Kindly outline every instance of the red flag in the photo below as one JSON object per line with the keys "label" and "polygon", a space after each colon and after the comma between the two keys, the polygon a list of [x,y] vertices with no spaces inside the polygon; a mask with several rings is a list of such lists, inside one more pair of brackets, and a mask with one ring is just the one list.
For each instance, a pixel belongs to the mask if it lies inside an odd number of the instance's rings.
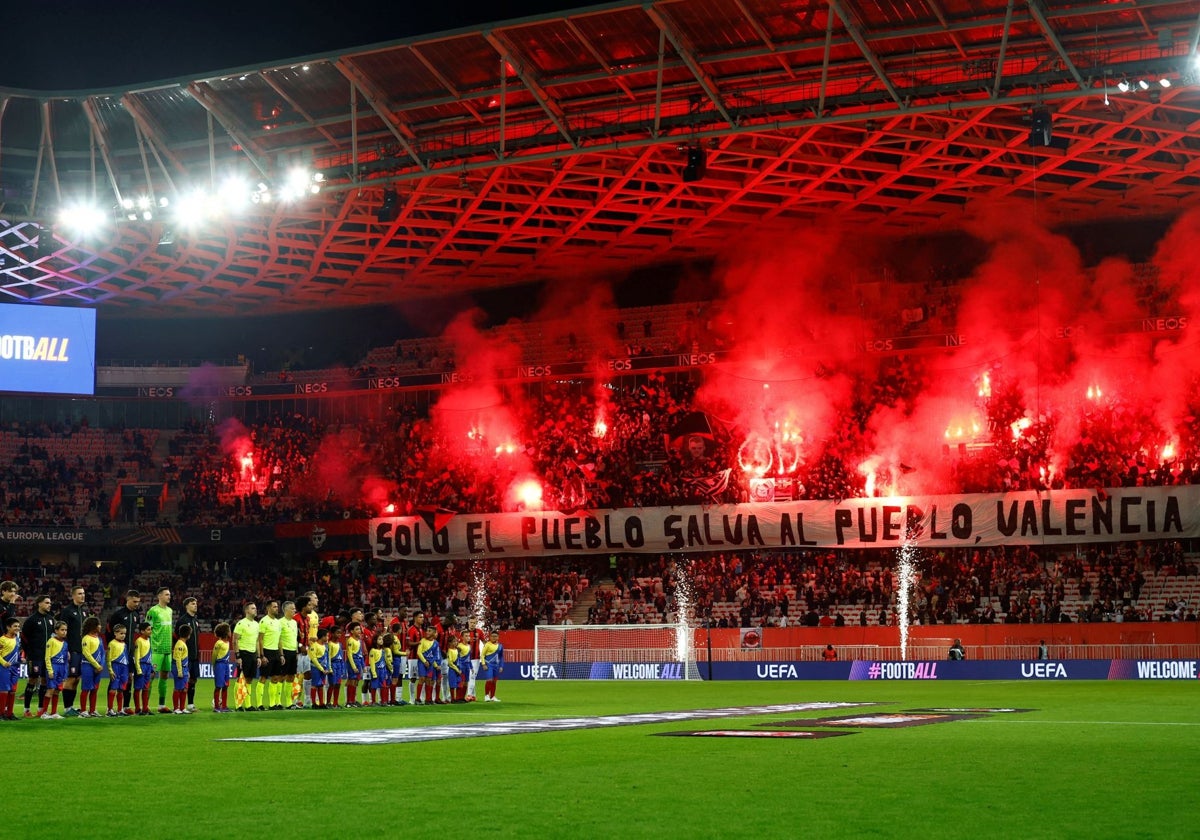
{"label": "red flag", "polygon": [[436,533],[446,528],[457,512],[441,507],[425,506],[417,507],[417,513],[430,528]]}

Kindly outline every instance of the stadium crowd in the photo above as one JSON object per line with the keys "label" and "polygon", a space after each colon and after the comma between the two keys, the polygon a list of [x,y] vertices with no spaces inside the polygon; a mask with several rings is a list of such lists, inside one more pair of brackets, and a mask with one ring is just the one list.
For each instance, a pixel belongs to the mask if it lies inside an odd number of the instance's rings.
{"label": "stadium crowd", "polygon": [[[53,718],[58,689],[71,710],[85,669],[107,654],[129,665],[129,686],[109,667],[122,697],[110,699],[110,711],[150,713],[146,680],[159,680],[159,710],[187,713],[193,703],[200,633],[214,633],[213,663],[228,658],[236,709],[318,704],[299,676],[325,670],[277,663],[268,635],[268,674],[258,679],[262,661],[232,663],[254,643],[237,629],[300,617],[295,656],[352,670],[356,648],[371,667],[400,677],[377,677],[375,702],[394,703],[404,677],[428,701],[464,699],[462,686],[448,684],[463,627],[476,660],[476,619],[497,632],[571,620],[572,613],[592,624],[654,624],[678,621],[683,608],[696,623],[732,627],[896,623],[897,582],[890,553],[865,551],[726,553],[473,563],[385,564],[348,551],[336,563],[277,556],[270,550],[229,560],[198,552],[196,562],[164,565],[137,554],[106,566],[75,563],[68,577],[33,568],[7,574],[0,658],[0,715],[11,714],[16,662],[24,655],[43,714]],[[111,527],[113,522],[120,481],[161,481],[178,501],[174,511],[160,511],[161,525],[250,525],[416,513],[425,509],[495,513],[533,504],[560,511],[749,501],[753,471],[742,459],[750,431],[726,419],[742,413],[704,392],[703,370],[650,372],[603,381],[546,379],[512,388],[498,404],[461,410],[448,392],[426,405],[397,400],[385,415],[347,425],[287,411],[243,422],[189,421],[160,440],[157,430],[91,428],[88,423],[12,423],[0,430],[0,524]],[[1111,397],[1032,412],[1018,387],[998,368],[987,371],[976,408],[982,424],[968,445],[946,438],[947,493],[1191,484],[1197,480],[1200,410],[1186,416],[1170,448],[1155,437],[1153,409]],[[921,624],[1196,620],[1186,599],[1143,599],[1147,579],[1196,574],[1181,545],[1163,541],[1099,544],[1080,554],[1019,546],[924,553],[907,618]],[[809,441],[802,457],[775,475],[796,499],[839,499],[875,495],[914,469],[900,462],[862,469],[876,447],[878,409],[907,406],[930,379],[921,357],[897,356],[857,373],[832,427]],[[616,338],[630,356],[725,345],[721,319],[696,309],[665,335],[649,317],[639,328],[617,323]],[[462,368],[449,345],[396,344],[393,363],[434,371]],[[954,288],[946,284],[937,304],[902,312],[902,323],[880,326],[904,335],[953,312]],[[171,593],[187,593],[180,622],[141,621],[141,593],[151,593],[168,614]],[[407,672],[422,663],[423,622],[429,615],[433,642],[449,661],[427,663],[437,674]],[[516,498],[511,488],[522,475],[537,476],[541,500]],[[568,358],[584,358],[588,348],[570,331],[558,349]],[[84,682],[90,716],[95,709],[95,679]],[[307,626],[320,603],[332,614]],[[1071,428],[1070,444],[1056,443],[1059,428]],[[175,681],[172,707],[165,705],[166,685]],[[322,689],[320,703],[340,700]],[[510,421],[487,427],[501,413]]]}
{"label": "stadium crowd", "polygon": [[[363,488],[384,486],[395,513],[408,514],[423,506],[482,512],[517,509],[510,486],[523,472],[539,476],[546,509],[607,508],[747,501],[750,475],[739,459],[739,434],[696,409],[694,379],[653,373],[639,383],[591,392],[563,383],[546,383],[528,403],[515,439],[452,438],[433,415],[410,406],[398,407],[385,419],[344,427],[297,415],[279,415],[247,424],[193,424],[171,435],[169,453],[158,466],[137,454],[179,494],[178,524],[248,524],[377,514],[383,504]],[[1146,415],[1115,402],[1082,413],[1079,439],[1061,454],[1048,451],[1055,416],[1044,416],[1023,426],[1020,436],[1007,431],[1023,416],[1017,404],[1000,392],[989,404],[990,444],[967,451],[947,450],[951,484],[942,492],[997,492],[1038,489],[1126,487],[1194,483],[1198,474],[1190,450],[1163,460],[1145,440]],[[838,425],[788,477],[797,498],[838,500],[881,492],[909,467],[882,465],[873,476],[860,469],[871,450],[867,420],[869,406],[899,401],[918,380],[905,375],[909,363],[899,362],[847,411],[855,421]],[[55,436],[28,430],[21,433],[24,452],[9,460],[0,487],[7,517],[78,524],[81,517],[53,504],[53,499],[86,491],[94,496],[84,508],[101,509],[122,469],[40,458]],[[700,416],[703,432],[675,434],[688,418]]]}
{"label": "stadium crowd", "polygon": [[149,430],[119,429],[109,431],[92,429],[84,419],[74,423],[14,423],[0,431],[0,524],[43,525],[78,525],[89,515],[102,525],[110,523],[113,512],[110,507],[113,488],[118,481],[138,479],[143,471],[154,470],[152,450],[157,433]]}
{"label": "stadium crowd", "polygon": [[[572,612],[589,623],[671,623],[679,620],[680,590],[691,620],[722,626],[826,626],[848,612],[864,622],[895,623],[896,587],[893,555],[882,550],[667,554],[519,561],[389,563],[346,552],[332,563],[309,556],[283,557],[266,548],[259,554],[245,554],[232,561],[182,563],[167,567],[133,559],[58,575],[35,568],[4,572],[23,593],[44,592],[55,604],[65,603],[74,587],[82,588],[89,611],[104,615],[119,607],[122,591],[168,588],[195,600],[202,632],[241,617],[247,600],[260,604],[308,591],[335,609],[374,612],[387,622],[416,612],[447,617],[447,623],[461,622],[473,615],[483,617],[489,627],[508,631],[564,621]],[[1183,620],[1190,606],[1153,613],[1142,592],[1145,581],[1195,577],[1197,567],[1176,541],[1098,543],[1084,552],[1035,550],[1024,546],[922,552],[918,565],[909,621],[926,624],[956,623]],[[30,615],[36,604],[17,599],[15,609]]]}
{"label": "stadium crowd", "polygon": [[[755,472],[741,457],[749,432],[721,418],[738,416],[732,407],[696,398],[702,382],[697,373],[654,372],[605,384],[545,380],[505,407],[515,426],[500,433],[486,428],[490,406],[465,422],[447,423],[441,402],[421,408],[399,403],[384,417],[344,426],[291,412],[251,421],[191,422],[167,434],[166,454],[154,448],[157,431],[121,429],[101,432],[80,425],[16,424],[0,432],[0,518],[12,524],[111,525],[110,503],[118,482],[130,478],[164,481],[178,501],[170,524],[255,524],[377,514],[386,503],[399,515],[427,506],[477,512],[515,510],[512,483],[524,473],[538,477],[546,509],[611,508],[748,501]],[[1049,409],[1031,416],[1014,384],[999,371],[990,372],[989,397],[979,405],[982,426],[969,446],[945,444],[945,493],[1194,484],[1200,411],[1193,411],[1168,449],[1155,436],[1152,410],[1109,398],[1066,411]],[[881,407],[902,407],[919,392],[927,378],[918,359],[897,356],[859,380],[839,415],[845,419],[811,441],[795,464],[769,475],[784,480],[793,499],[840,499],[880,494],[914,469],[901,462],[862,469],[873,456],[877,432],[870,418]],[[71,438],[100,436],[85,457]],[[1053,443],[1059,426],[1072,428],[1071,444]]]}

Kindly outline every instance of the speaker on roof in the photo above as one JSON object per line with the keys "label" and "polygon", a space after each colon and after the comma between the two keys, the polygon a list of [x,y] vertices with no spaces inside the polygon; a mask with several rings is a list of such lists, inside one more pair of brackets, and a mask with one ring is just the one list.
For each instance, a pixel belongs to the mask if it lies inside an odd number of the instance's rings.
{"label": "speaker on roof", "polygon": [[378,221],[383,223],[392,222],[398,218],[399,212],[399,195],[397,191],[393,189],[386,189],[383,194],[382,202],[376,212],[376,217]]}
{"label": "speaker on roof", "polygon": [[48,226],[43,226],[39,230],[36,247],[36,257],[39,259],[51,256],[57,249],[57,244],[52,229]]}
{"label": "speaker on roof", "polygon": [[686,163],[683,171],[682,180],[686,183],[696,182],[704,178],[706,171],[706,151],[699,145],[688,146]]}
{"label": "speaker on roof", "polygon": [[1052,117],[1048,110],[1039,108],[1032,111],[1032,120],[1028,145],[1032,147],[1047,147],[1052,145]]}

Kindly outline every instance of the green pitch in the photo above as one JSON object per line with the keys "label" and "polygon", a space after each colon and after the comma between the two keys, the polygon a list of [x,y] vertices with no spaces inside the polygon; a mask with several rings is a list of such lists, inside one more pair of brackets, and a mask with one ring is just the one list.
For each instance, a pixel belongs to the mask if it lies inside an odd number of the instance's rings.
{"label": "green pitch", "polygon": [[[0,724],[6,772],[5,837],[211,837],[282,831],[348,836],[569,838],[892,837],[1195,837],[1200,784],[1200,686],[1196,682],[932,683],[907,682],[501,683],[501,702],[419,708],[219,715],[204,710],[190,716],[58,721],[24,720]],[[349,745],[224,742],[221,738],[809,702],[856,701],[881,703],[873,707],[403,744]],[[654,732],[713,729],[760,730],[771,721],[928,708],[1019,707],[1035,711],[905,728],[867,730],[822,740],[652,737]],[[204,709],[211,694],[203,682],[196,696]]]}

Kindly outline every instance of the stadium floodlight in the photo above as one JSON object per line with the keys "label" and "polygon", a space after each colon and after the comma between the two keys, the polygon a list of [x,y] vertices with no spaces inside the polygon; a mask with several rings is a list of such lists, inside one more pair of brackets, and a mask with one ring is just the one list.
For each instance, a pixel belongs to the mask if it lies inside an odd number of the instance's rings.
{"label": "stadium floodlight", "polygon": [[310,184],[314,183],[310,172],[305,167],[294,167],[288,171],[285,181],[279,190],[280,200],[289,201],[299,199],[309,192]]}
{"label": "stadium floodlight", "polygon": [[247,204],[251,199],[251,189],[249,183],[243,179],[235,176],[230,176],[221,183],[217,192],[217,198],[221,209],[227,212],[237,213],[244,209]]}
{"label": "stadium floodlight", "polygon": [[174,207],[174,216],[178,224],[188,227],[192,227],[202,223],[218,215],[220,208],[215,198],[201,190],[194,190],[180,196]]}
{"label": "stadium floodlight", "polygon": [[1128,80],[1123,77],[1117,84],[1118,89],[1122,92],[1128,92],[1130,89],[1130,84]]}
{"label": "stadium floodlight", "polygon": [[1167,76],[1163,76],[1159,80],[1160,87],[1167,88],[1171,87],[1171,80]]}
{"label": "stadium floodlight", "polygon": [[76,202],[63,206],[58,215],[58,220],[61,225],[77,235],[86,237],[100,230],[107,221],[106,214],[98,207],[90,203]]}
{"label": "stadium floodlight", "polygon": [[[145,221],[151,221],[154,217],[155,209],[160,204],[151,196],[146,194],[138,196],[134,203],[137,213],[128,216],[132,221],[138,214]],[[160,205],[165,207],[166,205]]]}
{"label": "stadium floodlight", "polygon": [[1138,82],[1139,87],[1144,91],[1149,89],[1149,83],[1144,79],[1140,79]]}

